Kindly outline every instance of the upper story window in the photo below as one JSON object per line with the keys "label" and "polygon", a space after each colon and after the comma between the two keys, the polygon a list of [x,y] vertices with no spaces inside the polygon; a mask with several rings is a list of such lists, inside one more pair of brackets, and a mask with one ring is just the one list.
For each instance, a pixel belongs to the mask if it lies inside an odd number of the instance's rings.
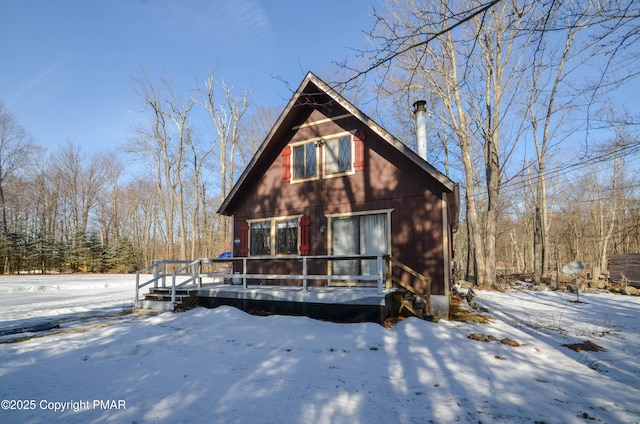
{"label": "upper story window", "polygon": [[[354,139],[351,133],[345,132],[322,138],[296,143],[283,150],[283,181],[302,181],[344,175],[354,172],[358,167],[354,167]],[[358,161],[356,156],[356,166]]]}
{"label": "upper story window", "polygon": [[315,142],[308,142],[306,143],[297,145],[293,147],[293,179],[309,179],[317,176],[317,146]]}
{"label": "upper story window", "polygon": [[352,144],[350,134],[342,137],[325,140],[324,147],[324,167],[325,175],[330,175],[348,172],[352,170]]}

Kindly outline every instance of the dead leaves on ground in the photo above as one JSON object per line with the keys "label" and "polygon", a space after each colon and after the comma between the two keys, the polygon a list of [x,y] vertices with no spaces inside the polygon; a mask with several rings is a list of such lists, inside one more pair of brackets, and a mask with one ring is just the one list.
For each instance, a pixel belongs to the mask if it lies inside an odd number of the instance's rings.
{"label": "dead leaves on ground", "polygon": [[452,321],[465,322],[477,324],[488,324],[493,322],[492,316],[487,315],[478,313],[474,310],[471,310],[460,305],[455,304],[452,302],[451,306],[450,304],[449,319]]}
{"label": "dead leaves on ground", "polygon": [[565,344],[561,345],[577,352],[583,351],[598,352],[602,351],[606,351],[606,349],[588,340],[581,343],[571,344]]}
{"label": "dead leaves on ground", "polygon": [[499,339],[494,336],[481,333],[471,333],[468,337],[469,339],[486,342],[498,341],[502,344],[515,347],[526,345],[510,338],[505,338]]}

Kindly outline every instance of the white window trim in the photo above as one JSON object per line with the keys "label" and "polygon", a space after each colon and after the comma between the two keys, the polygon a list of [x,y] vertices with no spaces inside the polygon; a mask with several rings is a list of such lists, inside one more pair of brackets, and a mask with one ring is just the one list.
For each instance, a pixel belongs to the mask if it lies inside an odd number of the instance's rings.
{"label": "white window trim", "polygon": [[296,219],[298,223],[298,230],[296,246],[297,250],[295,254],[300,255],[300,220],[303,216],[301,213],[300,215],[282,216],[267,218],[248,219],[246,222],[249,224],[250,228],[252,223],[264,222],[269,221],[270,223],[270,240],[271,252],[266,255],[251,255],[251,230],[249,230],[247,243],[249,251],[248,254],[251,257],[278,256],[285,256],[291,254],[281,254],[275,253],[277,240],[277,222],[282,221],[287,221]]}
{"label": "white window trim", "polygon": [[352,114],[348,113],[346,114],[340,115],[315,121],[308,122],[292,127],[293,130],[296,130],[309,127],[318,125],[331,122],[335,122],[342,119],[348,118],[353,116]]}
{"label": "white window trim", "polygon": [[[328,179],[346,176],[355,174],[355,144],[354,135],[357,130],[353,130],[335,133],[320,137],[293,142],[289,144],[291,151],[289,158],[290,162],[291,184],[314,181],[321,179]],[[350,136],[351,152],[350,169],[346,171],[332,174],[327,174],[325,167],[326,144],[326,140],[338,139],[345,136]],[[316,145],[316,175],[312,177],[300,178],[295,178],[295,157],[293,151],[294,147],[314,142]]]}

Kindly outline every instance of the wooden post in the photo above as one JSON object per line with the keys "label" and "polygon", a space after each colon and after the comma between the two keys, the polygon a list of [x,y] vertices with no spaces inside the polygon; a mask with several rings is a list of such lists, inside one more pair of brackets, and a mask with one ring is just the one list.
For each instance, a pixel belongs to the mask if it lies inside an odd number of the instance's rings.
{"label": "wooden post", "polygon": [[175,307],[176,288],[175,284],[176,278],[176,271],[174,271],[172,275],[172,285],[171,298],[171,302]]}
{"label": "wooden post", "polygon": [[393,266],[393,261],[392,261],[390,256],[388,256],[386,260],[386,267],[385,272],[387,273],[386,278],[386,291],[390,291],[392,287]]}
{"label": "wooden post", "polygon": [[384,292],[383,285],[385,271],[384,273],[384,264],[382,255],[378,255],[376,261],[377,261],[378,281],[378,290],[380,293]]}
{"label": "wooden post", "polygon": [[303,290],[306,291],[308,290],[308,282],[306,277],[307,275],[307,257],[303,257],[302,260],[302,273],[304,277],[303,282]]}
{"label": "wooden post", "polygon": [[193,265],[193,269],[192,273],[193,283],[198,285],[201,286],[201,281],[199,285],[198,282],[199,277],[200,279],[200,262],[199,259],[197,263]]}
{"label": "wooden post", "polygon": [[153,270],[154,270],[153,275],[154,273],[154,288],[156,288],[158,287],[159,269],[159,262],[155,260]]}
{"label": "wooden post", "polygon": [[139,297],[139,285],[140,271],[136,271],[136,285],[135,296],[134,301],[137,308],[137,304]]}
{"label": "wooden post", "polygon": [[243,283],[243,288],[246,289],[247,289],[247,281],[246,277],[247,271],[247,259],[246,257],[242,259],[243,267],[243,279],[242,277]]}

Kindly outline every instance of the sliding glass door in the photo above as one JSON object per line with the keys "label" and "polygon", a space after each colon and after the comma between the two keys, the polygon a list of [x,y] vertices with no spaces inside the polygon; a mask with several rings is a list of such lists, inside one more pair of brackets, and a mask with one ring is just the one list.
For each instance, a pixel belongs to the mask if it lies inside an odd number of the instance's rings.
{"label": "sliding glass door", "polygon": [[[346,255],[365,254],[372,255],[389,253],[388,228],[388,213],[382,213],[366,215],[356,215],[331,218],[331,251],[333,255]],[[375,259],[369,260],[347,260],[333,261],[332,270],[332,275],[371,275],[376,273],[377,268]]]}

